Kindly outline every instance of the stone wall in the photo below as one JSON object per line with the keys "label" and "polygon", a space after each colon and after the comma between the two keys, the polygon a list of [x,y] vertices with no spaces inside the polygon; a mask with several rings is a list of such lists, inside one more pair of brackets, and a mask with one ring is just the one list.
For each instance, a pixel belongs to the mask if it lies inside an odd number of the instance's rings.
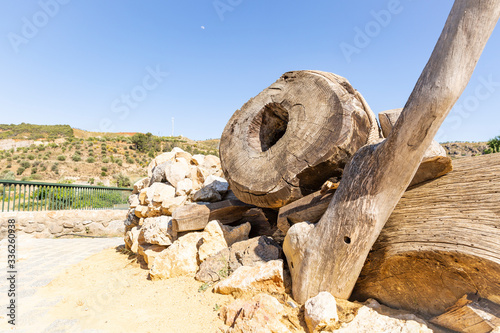
{"label": "stone wall", "polygon": [[17,212],[6,212],[0,213],[0,240],[6,236],[7,232],[7,224],[9,219],[15,219],[17,232],[19,234],[28,234],[38,238],[51,238],[69,234],[95,236],[122,237],[124,233],[124,222],[127,212],[126,210],[63,210],[59,211]]}

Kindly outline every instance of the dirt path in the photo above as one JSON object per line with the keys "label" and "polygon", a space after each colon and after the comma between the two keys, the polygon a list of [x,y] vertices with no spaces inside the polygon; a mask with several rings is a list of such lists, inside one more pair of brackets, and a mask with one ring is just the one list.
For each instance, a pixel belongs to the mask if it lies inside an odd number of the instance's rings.
{"label": "dirt path", "polygon": [[[163,281],[151,281],[147,279],[148,270],[142,269],[135,259],[115,248],[110,248],[93,255],[67,268],[44,286],[38,286],[29,297],[22,297],[17,300],[23,321],[16,328],[16,332],[208,332],[219,332],[218,327],[223,325],[217,316],[219,308],[231,301],[232,297],[212,293],[210,288],[202,293],[198,291],[202,284],[191,278],[180,278]],[[5,314],[1,313],[0,332],[11,331],[12,327],[6,324]]]}

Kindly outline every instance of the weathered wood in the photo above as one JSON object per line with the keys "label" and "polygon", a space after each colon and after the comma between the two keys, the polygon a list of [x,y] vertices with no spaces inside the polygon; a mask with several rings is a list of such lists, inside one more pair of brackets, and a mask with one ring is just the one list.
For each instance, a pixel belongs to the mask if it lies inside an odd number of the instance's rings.
{"label": "weathered wood", "polygon": [[495,302],[500,304],[500,153],[454,160],[454,171],[438,179],[414,187],[405,192],[371,250],[355,287],[352,297],[358,300],[374,298],[387,305],[420,313],[426,316],[439,315],[466,293],[476,293]]}
{"label": "weathered wood", "polygon": [[459,332],[474,333],[488,333],[497,327],[500,327],[500,305],[492,302],[487,299],[481,298],[473,294],[468,294],[461,298],[454,306],[447,310],[447,312],[432,319],[431,318],[431,323]]}
{"label": "weathered wood", "polygon": [[344,171],[343,178],[326,212],[320,221],[309,233],[306,239],[289,243],[295,245],[284,250],[291,267],[294,299],[302,303],[322,291],[328,291],[338,298],[348,298],[357,280],[368,254],[393,210],[414,176],[425,152],[443,121],[467,84],[483,49],[497,22],[500,14],[500,1],[494,0],[474,1],[456,0],[437,44],[395,126],[385,141],[381,144],[365,146],[358,151]]}
{"label": "weathered wood", "polygon": [[238,200],[226,200],[218,202],[212,203],[206,205],[196,204],[184,205],[175,210],[172,215],[173,219],[173,229],[178,232],[202,230],[210,221],[217,220],[223,224],[227,224],[235,222],[241,219],[246,212],[255,206],[246,204]]}
{"label": "weathered wood", "polygon": [[375,117],[360,94],[354,90],[346,79],[331,73],[315,71],[296,71],[286,73],[276,82],[246,103],[240,110],[236,111],[224,129],[220,144],[221,163],[224,174],[236,196],[244,202],[261,207],[278,208],[319,189],[324,182],[331,177],[338,175],[355,152],[364,145],[380,138],[379,128]]}

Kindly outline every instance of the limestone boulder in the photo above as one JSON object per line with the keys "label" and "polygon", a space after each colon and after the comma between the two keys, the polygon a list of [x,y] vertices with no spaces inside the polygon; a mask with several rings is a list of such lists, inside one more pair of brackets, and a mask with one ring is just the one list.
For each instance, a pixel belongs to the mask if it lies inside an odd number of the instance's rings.
{"label": "limestone boulder", "polygon": [[192,163],[194,165],[202,165],[204,161],[205,157],[205,155],[200,154],[196,154],[192,156],[191,164]]}
{"label": "limestone boulder", "polygon": [[262,237],[257,237],[244,241],[234,243],[230,248],[230,252],[229,267],[231,272],[233,272],[242,266],[246,266],[251,267],[279,259],[281,253],[281,249],[278,243],[271,238],[266,236],[260,236]]}
{"label": "limestone boulder", "polygon": [[219,176],[222,174],[221,169],[221,164],[220,160],[217,156],[211,155],[206,155],[202,164],[201,165],[202,168],[208,171],[210,175],[214,175]]}
{"label": "limestone boulder", "polygon": [[228,183],[224,178],[211,175],[206,178],[204,182],[203,187],[211,187],[223,196],[226,194],[229,188],[229,184]]}
{"label": "limestone boulder", "polygon": [[150,184],[156,183],[157,182],[166,182],[166,180],[165,171],[168,165],[172,163],[171,161],[167,161],[154,167],[152,171],[152,175],[150,180]]}
{"label": "limestone boulder", "polygon": [[192,192],[193,188],[193,181],[189,178],[185,178],[177,183],[176,191],[176,195],[179,196],[184,196],[188,195]]}
{"label": "limestone boulder", "polygon": [[202,237],[203,241],[199,248],[198,254],[200,262],[202,262],[209,257],[216,254],[222,250],[228,247],[225,239],[223,231],[219,222],[214,220],[208,223],[203,232],[203,236]]}
{"label": "limestone boulder", "polygon": [[145,177],[134,183],[133,188],[133,194],[137,194],[143,189],[149,186],[149,183],[150,177]]}
{"label": "limestone boulder", "polygon": [[167,216],[160,216],[158,217],[153,217],[145,219],[142,226],[141,231],[146,242],[150,244],[154,244],[164,246],[168,246],[172,244],[176,239],[177,235],[175,231],[172,227],[172,218]]}
{"label": "limestone boulder", "polygon": [[338,321],[337,307],[335,298],[328,292],[320,292],[318,295],[306,301],[304,308],[304,316],[309,332],[311,333],[332,328]]}
{"label": "limestone boulder", "polygon": [[165,172],[166,176],[166,178],[170,184],[171,184],[175,187],[177,187],[178,183],[183,180],[192,173],[188,164],[184,162],[174,162],[167,167]]}
{"label": "limestone boulder", "polygon": [[133,194],[129,196],[128,200],[129,208],[134,208],[138,206],[140,204],[139,199],[139,195],[137,194]]}
{"label": "limestone boulder", "polygon": [[148,206],[140,205],[135,208],[134,213],[137,218],[143,218],[148,217],[147,212],[148,214]]}
{"label": "limestone boulder", "polygon": [[226,279],[221,281],[215,286],[214,291],[221,294],[228,294],[237,295],[249,293],[257,293],[261,292],[270,293],[285,293],[285,287],[283,277],[283,260],[273,260],[266,263],[254,267],[242,266],[235,271]]}
{"label": "limestone boulder", "polygon": [[124,238],[124,240],[126,248],[133,252],[134,253],[138,253],[139,239],[141,226],[136,226],[127,231]]}
{"label": "limestone boulder", "polygon": [[249,300],[237,299],[227,306],[223,307],[218,315],[224,324],[231,327],[230,332],[235,333],[251,332],[268,333],[287,333],[292,331],[281,320],[285,312],[283,305],[275,298],[266,294],[258,294]]}
{"label": "limestone boulder", "polygon": [[384,332],[424,333],[431,333],[433,331],[425,321],[412,314],[404,313],[400,311],[389,309],[380,305],[377,301],[370,299],[365,304],[365,305],[358,309],[357,313],[354,319],[347,323],[342,323],[339,329],[335,330],[336,333],[349,333],[354,332],[361,333]]}
{"label": "limestone boulder", "polygon": [[226,248],[216,254],[211,256],[207,258],[201,263],[198,271],[196,274],[195,279],[202,282],[216,282],[228,277],[229,275],[229,262],[230,252],[229,248]]}
{"label": "limestone boulder", "polygon": [[161,204],[161,214],[171,216],[176,209],[182,206],[186,203],[187,199],[187,196],[175,196],[177,197],[170,198],[166,200],[164,200]]}
{"label": "limestone boulder", "polygon": [[150,270],[150,276],[152,280],[165,279],[182,276],[195,276],[198,269],[198,249],[203,241],[203,232],[192,232],[178,238],[172,245],[162,252],[154,259],[153,264]]}
{"label": "limestone boulder", "polygon": [[308,234],[314,227],[314,223],[305,222],[301,222],[303,223],[298,223],[289,228],[284,240],[283,245],[283,251],[286,257],[292,278],[292,280],[297,279],[300,272],[295,269],[296,267],[300,267],[301,263],[303,259],[303,254],[300,250],[305,248],[305,244],[308,238]]}
{"label": "limestone boulder", "polygon": [[138,255],[140,255],[148,266],[149,270],[151,268],[155,258],[163,251],[168,247],[164,246],[158,245],[143,244],[138,246]]}
{"label": "limestone boulder", "polygon": [[153,174],[153,170],[156,166],[164,163],[170,161],[175,161],[175,152],[171,151],[172,152],[166,152],[159,155],[152,160],[149,164],[147,170],[148,174],[148,178],[151,178]]}
{"label": "limestone boulder", "polygon": [[140,224],[139,223],[139,217],[136,216],[135,212],[135,208],[131,208],[128,212],[125,220],[124,221],[124,225],[127,227]]}
{"label": "limestone boulder", "polygon": [[[155,183],[148,189],[151,189],[151,192],[152,196],[150,200],[150,202],[159,203],[161,204],[162,202],[166,201],[175,197],[175,188],[172,186],[168,184],[162,183]],[[149,196],[150,192],[148,192]]]}

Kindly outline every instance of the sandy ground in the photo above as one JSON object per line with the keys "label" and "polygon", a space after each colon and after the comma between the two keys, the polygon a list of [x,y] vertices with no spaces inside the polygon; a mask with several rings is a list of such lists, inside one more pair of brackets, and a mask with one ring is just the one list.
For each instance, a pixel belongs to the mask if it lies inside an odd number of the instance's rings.
{"label": "sandy ground", "polygon": [[41,296],[53,297],[61,296],[62,300],[49,311],[50,320],[65,319],[76,320],[79,330],[92,329],[109,332],[220,332],[219,327],[224,325],[218,318],[218,308],[232,301],[232,297],[213,293],[210,288],[205,291],[199,291],[201,284],[192,278],[178,278],[161,281],[151,281],[147,279],[148,271],[142,268],[133,257],[122,253],[116,249],[109,249],[96,254],[73,266],[39,291]]}

